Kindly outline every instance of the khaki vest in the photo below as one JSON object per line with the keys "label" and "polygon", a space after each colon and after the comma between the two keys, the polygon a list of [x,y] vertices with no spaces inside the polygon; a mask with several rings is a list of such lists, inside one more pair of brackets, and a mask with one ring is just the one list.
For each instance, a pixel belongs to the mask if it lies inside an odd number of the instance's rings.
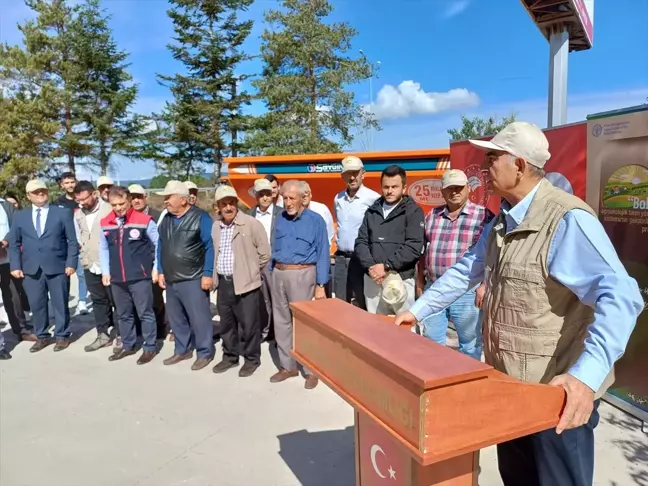
{"label": "khaki vest", "polygon": [[86,219],[82,209],[75,210],[74,217],[79,230],[80,260],[84,269],[89,269],[92,263],[99,263],[99,239],[101,228],[100,220],[112,211],[111,205],[101,200],[100,199],[98,213],[93,223],[93,228],[88,228]]}
{"label": "khaki vest", "polygon": [[[498,215],[488,236],[485,263],[485,278],[487,289],[484,305],[483,337],[486,362],[508,375],[525,382],[547,383],[556,376],[567,372],[583,353],[588,325],[593,322],[594,310],[580,302],[577,296],[549,275],[547,263],[550,244],[556,230],[565,213],[573,209],[582,209],[594,215],[593,210],[580,199],[554,187],[551,183],[543,179],[521,224],[506,235],[506,222],[503,214]],[[597,393],[597,397],[602,396],[615,379],[612,370]]]}

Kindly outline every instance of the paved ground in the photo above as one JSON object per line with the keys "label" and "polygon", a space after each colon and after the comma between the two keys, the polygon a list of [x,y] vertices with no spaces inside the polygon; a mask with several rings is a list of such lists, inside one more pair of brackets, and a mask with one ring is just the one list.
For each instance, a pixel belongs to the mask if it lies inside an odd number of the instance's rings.
{"label": "paved ground", "polygon": [[[5,486],[314,486],[354,486],[353,421],[351,409],[323,384],[311,392],[304,390],[301,378],[273,386],[267,381],[275,370],[265,346],[263,365],[252,378],[239,379],[235,371],[217,376],[208,369],[190,372],[190,361],[173,367],[163,367],[162,360],[172,353],[172,344],[167,342],[160,356],[151,364],[138,368],[133,357],[117,363],[108,363],[109,350],[86,354],[82,348],[95,337],[91,329],[65,352],[53,354],[52,348],[31,356],[25,343],[13,349],[14,359],[0,363],[0,485]],[[597,455],[596,486],[648,486],[648,436],[641,431],[639,422],[606,404],[601,407],[602,422],[597,431]],[[500,486],[494,449],[482,451],[480,486]],[[89,317],[74,319],[77,336],[92,327]]]}

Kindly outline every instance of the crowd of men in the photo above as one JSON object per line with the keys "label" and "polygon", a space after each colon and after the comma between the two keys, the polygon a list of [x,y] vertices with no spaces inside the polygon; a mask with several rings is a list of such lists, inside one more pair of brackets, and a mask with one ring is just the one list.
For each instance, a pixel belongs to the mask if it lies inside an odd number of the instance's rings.
{"label": "crowd of men", "polygon": [[[197,207],[197,187],[171,180],[161,193],[166,209],[160,214],[149,207],[142,186],[121,187],[102,177],[96,187],[67,173],[60,182],[65,194],[52,205],[44,182],[31,180],[25,188],[32,207],[14,212],[10,203],[0,200],[0,232],[3,236],[0,269],[2,292],[11,328],[23,341],[33,341],[32,353],[53,345],[57,352],[70,346],[69,276],[82,273],[93,304],[97,338],[85,348],[89,353],[115,344],[109,361],[118,361],[138,352],[138,332],[143,343],[138,365],[152,361],[169,326],[175,345],[174,355],[163,361],[168,366],[196,357],[191,369],[202,370],[215,358],[215,341],[222,340],[222,358],[212,369],[219,374],[241,365],[239,377],[251,376],[260,365],[262,341],[276,345],[281,368],[269,379],[274,384],[301,375],[292,354],[292,302],[335,296],[372,313],[396,316],[396,324],[411,323],[419,334],[443,345],[450,320],[457,330],[460,352],[479,360],[484,352],[486,362],[519,380],[560,385],[567,391],[567,403],[558,428],[499,445],[499,469],[506,485],[591,485],[593,472],[593,430],[598,422],[597,401],[613,381],[613,363],[622,355],[644,303],[636,283],[626,272],[594,212],[582,200],[555,187],[544,178],[544,166],[550,156],[547,139],[537,126],[515,121],[488,142],[470,141],[486,153],[483,168],[490,189],[504,200],[498,216],[470,201],[468,179],[460,169],[444,173],[441,191],[446,204],[425,214],[407,194],[407,174],[395,164],[381,172],[381,195],[363,185],[365,171],[361,158],[349,155],[342,160],[342,189],[333,202],[337,230],[327,206],[314,200],[309,184],[294,179],[280,183],[272,174],[254,182],[255,207],[243,213],[236,190],[227,184],[216,187],[216,217]],[[208,296],[216,289],[219,323],[213,325]],[[319,379],[303,368],[306,390],[316,387]],[[53,339],[49,331],[48,294],[55,322]],[[32,314],[30,324],[24,318],[25,294]],[[334,272],[331,280],[331,244],[336,244]]]}

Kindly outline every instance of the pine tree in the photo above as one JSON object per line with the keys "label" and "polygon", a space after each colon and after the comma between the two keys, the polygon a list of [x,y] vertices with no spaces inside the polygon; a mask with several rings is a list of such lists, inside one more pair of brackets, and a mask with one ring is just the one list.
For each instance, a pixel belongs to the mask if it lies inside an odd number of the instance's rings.
{"label": "pine tree", "polygon": [[75,43],[79,41],[78,33],[81,29],[72,7],[64,0],[25,0],[26,5],[36,12],[36,19],[28,21],[19,27],[23,34],[23,43],[25,47],[2,45],[0,49],[0,68],[3,77],[19,85],[21,91],[28,98],[39,97],[52,111],[52,121],[57,120],[60,128],[46,146],[48,150],[42,152],[43,157],[52,165],[67,165],[67,170],[75,171],[77,160],[89,155],[91,147],[87,139],[87,129],[78,87],[85,75],[74,54]]}
{"label": "pine tree", "polygon": [[130,111],[137,97],[138,89],[127,69],[129,65],[125,62],[128,56],[126,52],[119,49],[107,24],[108,18],[101,10],[99,0],[86,0],[85,4],[79,5],[77,12],[78,20],[74,25],[78,29],[73,49],[76,60],[81,70],[86,73],[79,86],[79,98],[83,108],[82,112],[87,129],[87,139],[91,145],[88,155],[89,163],[103,175],[107,174],[113,155],[135,156],[139,148],[140,137],[145,127],[144,119],[136,116]]}
{"label": "pine tree", "polygon": [[189,173],[200,170],[207,164],[213,164],[215,178],[219,179],[222,159],[225,155],[237,152],[239,148],[231,133],[245,128],[245,118],[242,114],[242,108],[250,104],[251,96],[244,90],[238,90],[236,85],[248,77],[237,72],[240,63],[250,58],[240,48],[252,30],[252,21],[241,21],[238,16],[249,7],[253,0],[170,0],[172,7],[168,12],[174,26],[176,43],[169,46],[174,58],[184,65],[185,73],[171,76],[159,75],[161,82],[170,87],[174,99],[157,118],[158,129],[146,153],[155,159],[160,170],[166,173]]}
{"label": "pine tree", "polygon": [[355,129],[377,128],[378,124],[369,113],[356,103],[353,93],[347,90],[346,86],[369,78],[372,69],[365,58],[351,59],[347,54],[356,31],[346,23],[325,23],[325,19],[333,10],[328,0],[283,0],[283,10],[271,10],[266,13],[265,20],[272,26],[262,34],[262,55],[264,62],[263,77],[253,82],[258,91],[258,96],[265,101],[268,112],[257,120],[254,128],[248,135],[246,142],[251,153],[268,155],[285,154],[338,152],[352,142]]}
{"label": "pine tree", "polygon": [[517,116],[514,112],[509,115],[498,120],[496,116],[485,119],[479,117],[469,118],[462,115],[461,120],[462,124],[460,129],[450,129],[446,132],[451,136],[451,140],[454,141],[469,139],[475,139],[494,135],[503,129],[507,125],[515,121]]}

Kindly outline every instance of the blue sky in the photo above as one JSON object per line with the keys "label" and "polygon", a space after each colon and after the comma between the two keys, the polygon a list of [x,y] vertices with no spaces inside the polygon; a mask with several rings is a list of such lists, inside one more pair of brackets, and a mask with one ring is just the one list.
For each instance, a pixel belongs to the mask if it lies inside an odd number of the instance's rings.
{"label": "blue sky", "polygon": [[[515,110],[519,118],[546,126],[549,47],[519,0],[331,0],[334,7],[331,21],[347,21],[359,31],[350,54],[355,57],[361,48],[372,62],[380,62],[378,78],[373,80],[374,110],[381,118],[383,130],[375,134],[374,149],[392,150],[448,147],[447,129],[458,126],[461,113],[471,116],[507,115]],[[588,51],[571,53],[569,57],[568,122],[583,120],[587,114],[640,104],[648,100],[648,0],[595,1],[594,24],[594,47]],[[103,0],[104,7],[112,16],[110,23],[120,46],[130,52],[131,72],[141,88],[136,110],[143,113],[159,110],[169,98],[168,90],[156,82],[155,73],[173,74],[178,68],[166,47],[174,32],[166,13],[169,4],[164,0]],[[19,43],[21,37],[16,25],[32,15],[21,0],[3,0],[0,15],[0,42]],[[254,30],[245,47],[251,53],[258,52],[265,10],[279,7],[279,1],[257,0],[246,15],[255,20]],[[151,177],[156,171],[151,163],[117,160],[115,175],[130,179]],[[351,87],[360,103],[369,103],[369,85],[368,81]],[[261,67],[256,60],[245,65],[241,72],[258,73]],[[349,150],[361,150],[368,142],[361,137]],[[262,104],[252,106],[252,112],[262,112]]]}

